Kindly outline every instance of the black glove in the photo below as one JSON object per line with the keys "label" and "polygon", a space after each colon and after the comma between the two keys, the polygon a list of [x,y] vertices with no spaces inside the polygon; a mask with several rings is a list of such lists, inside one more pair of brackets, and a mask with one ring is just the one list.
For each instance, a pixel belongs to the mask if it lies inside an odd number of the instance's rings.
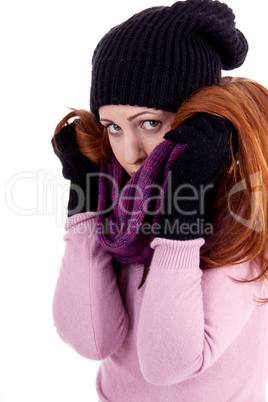
{"label": "black glove", "polygon": [[76,131],[75,126],[76,122],[75,121],[63,127],[56,133],[55,138],[59,151],[56,149],[52,139],[52,145],[55,153],[59,158],[62,164],[62,173],[65,178],[71,181],[68,206],[68,217],[78,213],[89,211],[96,211],[98,203],[98,175],[90,175],[93,173],[97,173],[96,165],[80,152],[76,139]]}
{"label": "black glove", "polygon": [[172,141],[176,143],[186,143],[187,147],[181,156],[176,160],[171,169],[170,182],[172,200],[165,199],[164,204],[164,213],[161,217],[161,230],[160,237],[176,240],[188,240],[198,238],[210,233],[212,226],[206,225],[205,216],[216,189],[214,187],[217,180],[221,172],[231,157],[230,135],[232,131],[232,145],[234,154],[237,151],[236,134],[234,127],[230,122],[221,118],[205,113],[198,113],[192,117],[183,125],[167,133],[164,138]]}

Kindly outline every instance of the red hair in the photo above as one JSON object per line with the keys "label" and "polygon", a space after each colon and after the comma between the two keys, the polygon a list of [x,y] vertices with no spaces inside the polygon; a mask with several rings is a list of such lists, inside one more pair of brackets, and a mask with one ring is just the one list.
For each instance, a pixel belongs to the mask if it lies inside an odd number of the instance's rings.
{"label": "red hair", "polygon": [[[202,266],[206,267],[217,267],[258,259],[261,271],[257,279],[267,276],[266,246],[268,217],[267,203],[268,185],[268,90],[254,81],[239,78],[227,81],[217,86],[212,86],[201,89],[182,105],[176,115],[174,122],[174,127],[182,124],[190,117],[197,112],[205,112],[230,120],[237,131],[238,151],[232,158],[231,163],[226,166],[220,177],[218,193],[214,205],[215,217],[214,221],[215,225],[221,233],[216,244],[209,250],[204,249],[201,256]],[[242,191],[235,193],[231,200],[231,206],[227,201],[236,184],[240,182]],[[236,215],[230,213],[230,205],[232,210]]]}
{"label": "red hair", "polygon": [[[268,213],[267,207],[268,183],[268,91],[258,83],[247,79],[235,78],[237,79],[223,81],[220,85],[202,88],[185,101],[176,114],[172,129],[182,124],[194,114],[200,112],[209,113],[231,121],[237,132],[238,150],[221,175],[215,201],[213,205],[215,233],[207,239],[207,243],[219,234],[217,243],[209,248],[205,246],[201,250],[201,268],[221,267],[247,261],[258,261],[259,275],[254,280],[264,279],[268,277],[268,268],[266,256],[267,225]],[[55,134],[72,117],[78,117],[77,132],[77,140],[81,152],[96,163],[105,163],[111,156],[111,150],[108,139],[107,130],[94,120],[93,115],[89,112],[81,110],[73,110],[56,127]],[[236,192],[230,199],[231,190],[240,182],[243,191]],[[254,182],[257,178],[261,179],[261,183]]]}
{"label": "red hair", "polygon": [[98,164],[105,163],[111,158],[112,152],[109,142],[108,138],[107,131],[101,124],[97,123],[92,113],[88,111],[79,109],[71,109],[72,111],[65,116],[58,124],[55,129],[53,139],[53,143],[58,150],[57,144],[55,138],[56,133],[65,125],[68,124],[69,120],[74,117],[79,117],[76,121],[76,126],[77,142],[80,150],[82,154],[86,156],[92,161]]}

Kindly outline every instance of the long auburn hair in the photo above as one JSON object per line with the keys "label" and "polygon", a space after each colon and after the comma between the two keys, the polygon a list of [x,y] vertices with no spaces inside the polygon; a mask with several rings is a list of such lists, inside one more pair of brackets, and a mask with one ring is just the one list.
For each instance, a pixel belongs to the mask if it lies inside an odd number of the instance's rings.
{"label": "long auburn hair", "polygon": [[[216,231],[211,237],[218,238],[213,246],[201,248],[201,268],[210,268],[221,267],[248,261],[257,261],[260,268],[257,277],[247,282],[268,278],[268,267],[266,255],[266,250],[268,207],[267,203],[268,189],[268,90],[258,83],[248,79],[240,78],[234,78],[221,81],[219,85],[204,87],[193,94],[189,99],[185,101],[176,113],[172,128],[181,125],[193,115],[200,112],[212,114],[231,121],[235,129],[231,134],[237,136],[238,150],[226,166],[220,177],[217,193],[212,210],[214,211],[213,220]],[[81,152],[94,162],[99,163],[104,163],[108,161],[112,154],[106,129],[96,122],[90,111],[72,109],[70,113],[66,115],[56,127],[54,136],[63,125],[67,124],[70,118],[78,117],[76,127],[78,144]],[[232,191],[238,185],[238,191]]]}

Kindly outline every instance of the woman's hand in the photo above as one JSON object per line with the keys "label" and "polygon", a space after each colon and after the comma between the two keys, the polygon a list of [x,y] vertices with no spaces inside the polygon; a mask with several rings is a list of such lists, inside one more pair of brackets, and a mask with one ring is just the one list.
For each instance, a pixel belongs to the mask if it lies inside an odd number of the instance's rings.
{"label": "woman's hand", "polygon": [[171,170],[171,190],[172,200],[165,200],[165,212],[161,218],[161,237],[177,240],[187,240],[202,237],[204,230],[204,222],[201,221],[207,208],[208,201],[217,180],[224,167],[230,159],[232,154],[230,140],[232,132],[232,139],[233,153],[237,150],[235,130],[233,126],[230,122],[218,117],[204,113],[198,113],[192,117],[183,125],[167,133],[164,138],[172,141],[176,143],[187,143],[187,148],[174,164]]}
{"label": "woman's hand", "polygon": [[71,182],[68,206],[68,216],[71,216],[77,213],[89,211],[96,211],[98,202],[98,176],[92,174],[97,172],[95,164],[80,152],[76,139],[76,131],[75,126],[76,122],[75,121],[61,128],[56,134],[54,138],[58,148],[56,148],[52,139],[52,145],[55,153],[62,163],[62,170],[63,176]]}

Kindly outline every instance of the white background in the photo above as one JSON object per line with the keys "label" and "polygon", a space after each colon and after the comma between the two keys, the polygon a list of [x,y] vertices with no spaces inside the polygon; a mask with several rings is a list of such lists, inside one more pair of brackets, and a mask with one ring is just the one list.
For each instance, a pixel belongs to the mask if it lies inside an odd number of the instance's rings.
{"label": "white background", "polygon": [[[136,0],[131,2],[78,0],[18,1],[2,2],[0,27],[1,41],[1,149],[1,194],[6,190],[6,198],[1,197],[1,215],[2,219],[0,289],[0,402],[87,402],[96,401],[95,380],[98,363],[83,359],[59,339],[54,328],[51,311],[52,298],[64,248],[63,239],[68,187],[68,183],[62,178],[60,163],[53,153],[50,142],[56,123],[68,112],[67,107],[89,108],[89,96],[91,61],[92,52],[100,38],[111,28],[142,9],[157,5],[171,5],[174,1]],[[226,0],[237,16],[237,26],[248,38],[250,49],[246,64],[232,74],[253,78],[268,88],[267,61],[267,0]]]}

